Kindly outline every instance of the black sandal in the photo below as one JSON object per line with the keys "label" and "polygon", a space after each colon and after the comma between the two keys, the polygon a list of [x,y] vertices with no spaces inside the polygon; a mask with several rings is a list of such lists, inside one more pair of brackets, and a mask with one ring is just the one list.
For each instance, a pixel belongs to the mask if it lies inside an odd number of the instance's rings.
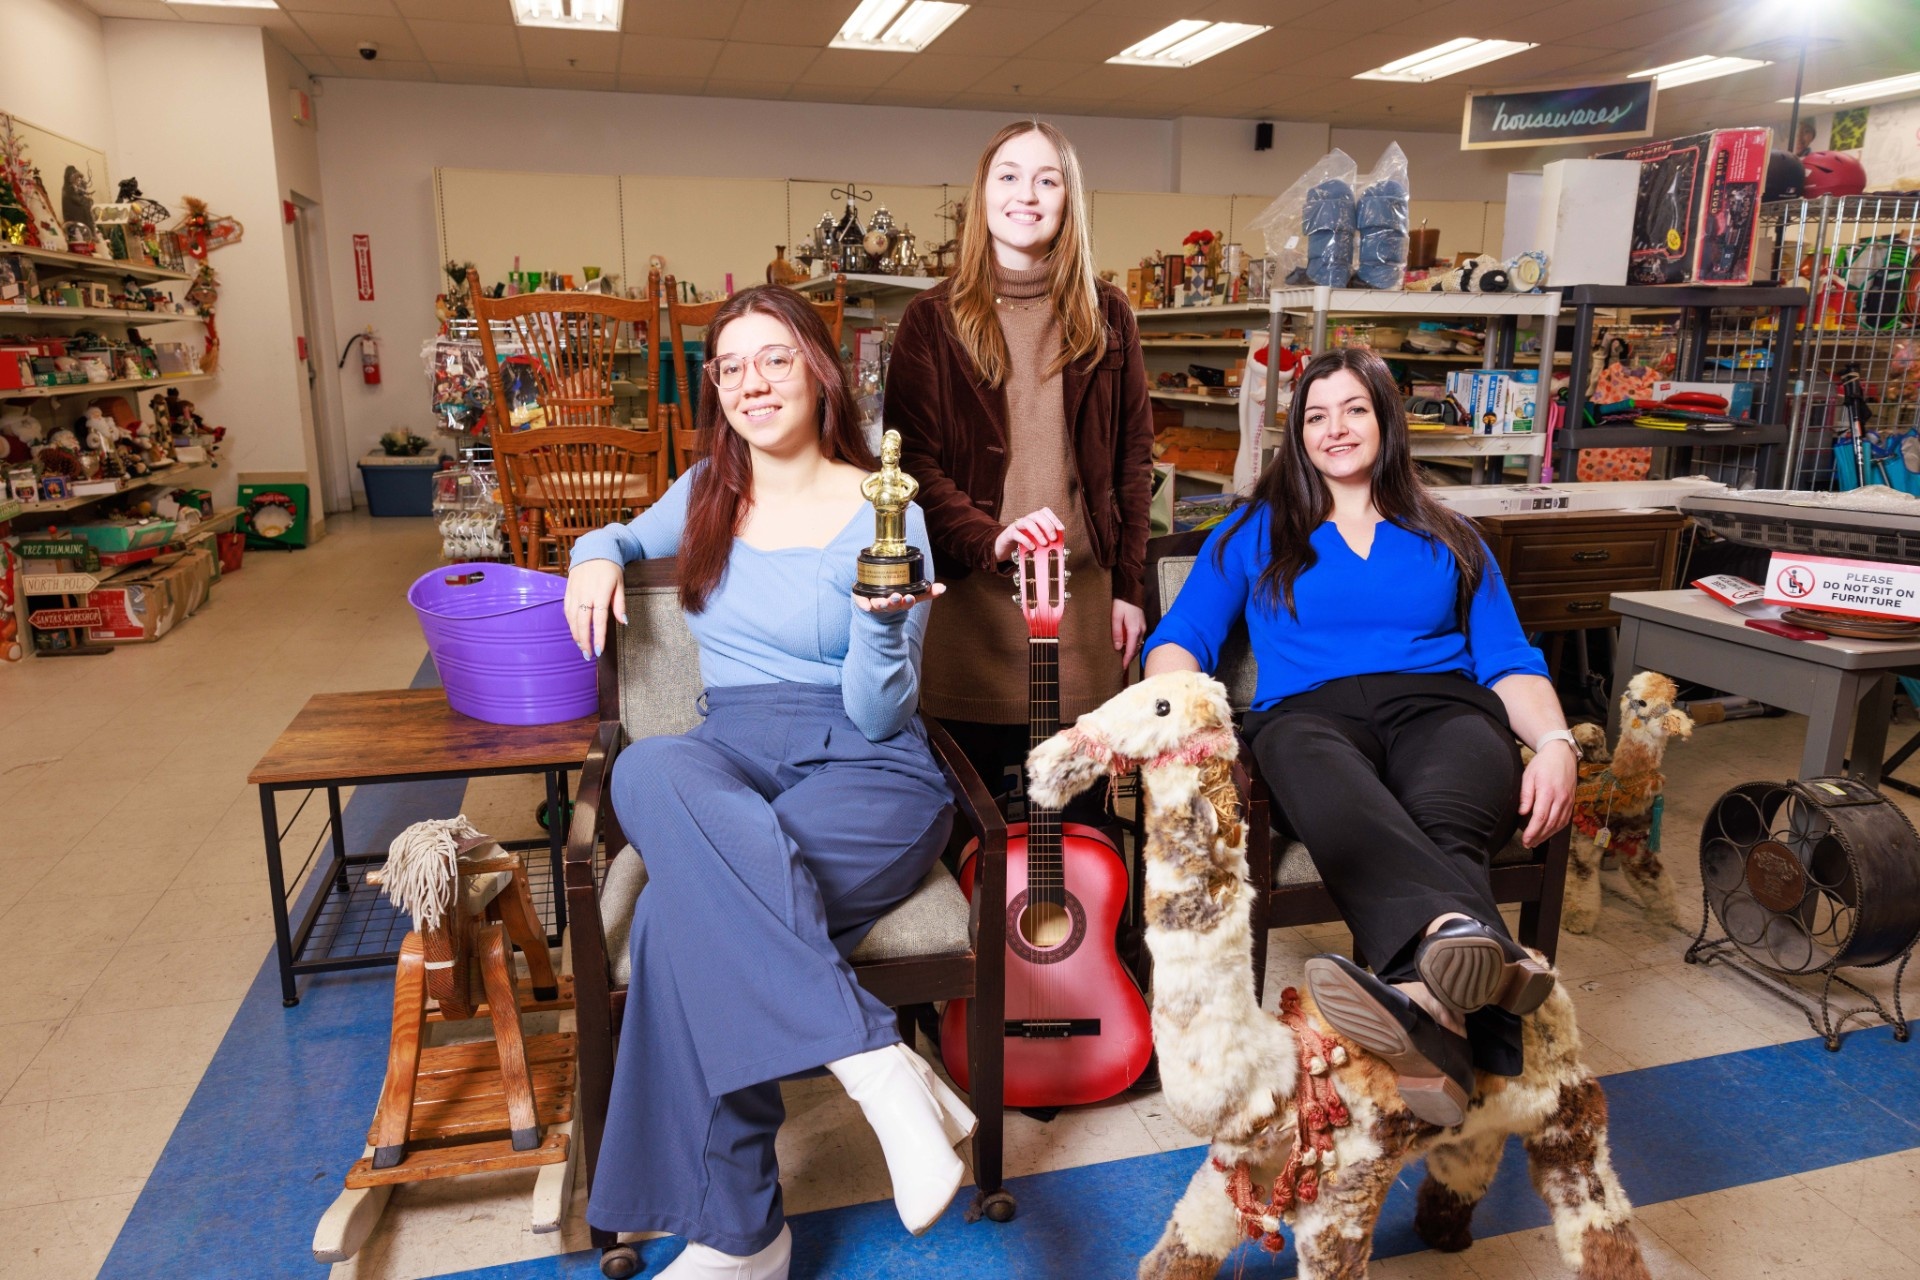
{"label": "black sandal", "polygon": [[1422,981],[1440,1002],[1464,1016],[1490,1004],[1521,1017],[1538,1009],[1552,991],[1556,979],[1550,968],[1500,931],[1472,919],[1458,918],[1446,921],[1421,940],[1415,954],[1415,966]]}
{"label": "black sandal", "polygon": [[1462,1124],[1475,1081],[1469,1040],[1445,1028],[1425,1010],[1395,988],[1336,954],[1311,957],[1305,964],[1305,982],[1323,1018],[1338,1034],[1348,1037],[1387,1063],[1396,1072],[1396,1085],[1408,1109],[1421,1120],[1447,1129]]}

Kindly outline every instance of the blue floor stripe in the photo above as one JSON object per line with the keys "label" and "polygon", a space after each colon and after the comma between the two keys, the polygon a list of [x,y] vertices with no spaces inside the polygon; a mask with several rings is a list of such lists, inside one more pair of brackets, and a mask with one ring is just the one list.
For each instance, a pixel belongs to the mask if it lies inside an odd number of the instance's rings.
{"label": "blue floor stripe", "polygon": [[[338,1193],[343,1172],[358,1156],[383,1075],[392,977],[379,969],[307,979],[300,1006],[281,1009],[276,967],[268,957],[100,1273],[109,1280],[165,1276],[188,1280],[323,1277],[308,1248],[315,1222]],[[1920,1050],[1880,1030],[1852,1033],[1837,1056],[1812,1039],[1606,1077],[1614,1164],[1635,1203],[1655,1203],[1920,1147]],[[928,1236],[907,1237],[888,1201],[795,1217],[795,1280],[906,1280],[959,1275],[1127,1277],[1154,1240],[1203,1153],[1197,1147],[1010,1180],[1020,1213],[1011,1224],[964,1224],[965,1193]],[[455,783],[362,788],[343,815],[355,849],[377,847],[412,820],[457,813],[465,786]],[[1548,1215],[1527,1181],[1524,1155],[1514,1143],[1474,1223],[1484,1238],[1544,1225]],[[597,1253],[586,1252],[465,1272],[450,1280],[570,1280],[598,1276]],[[1419,1165],[1406,1170],[1390,1195],[1375,1238],[1378,1257],[1423,1249],[1411,1228]],[[1271,1257],[1249,1247],[1238,1254],[1226,1273],[1255,1279],[1293,1275],[1293,1252]],[[647,1244],[644,1275],[655,1275],[680,1251],[679,1240]],[[415,685],[435,683],[428,665]]]}

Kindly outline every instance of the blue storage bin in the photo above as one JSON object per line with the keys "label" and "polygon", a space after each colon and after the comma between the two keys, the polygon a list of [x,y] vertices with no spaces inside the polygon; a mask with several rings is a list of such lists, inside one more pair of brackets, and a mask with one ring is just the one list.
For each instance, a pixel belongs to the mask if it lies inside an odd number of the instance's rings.
{"label": "blue storage bin", "polygon": [[440,468],[440,459],[432,457],[375,461],[363,460],[359,465],[371,515],[377,517],[424,517],[431,516],[435,477]]}

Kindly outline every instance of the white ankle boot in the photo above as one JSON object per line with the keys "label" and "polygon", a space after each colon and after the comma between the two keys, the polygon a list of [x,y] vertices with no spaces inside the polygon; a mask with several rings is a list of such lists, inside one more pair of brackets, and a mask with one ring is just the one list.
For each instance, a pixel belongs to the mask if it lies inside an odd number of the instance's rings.
{"label": "white ankle boot", "polygon": [[737,1257],[691,1241],[677,1258],[661,1273],[657,1280],[788,1280],[792,1242],[790,1230],[783,1224],[780,1232],[768,1246],[748,1257]]}
{"label": "white ankle boot", "polygon": [[973,1114],[922,1058],[901,1043],[826,1063],[856,1102],[878,1137],[884,1153],[900,1218],[913,1235],[923,1234],[940,1217],[956,1193],[965,1174],[964,1165],[952,1147],[972,1135],[977,1123]]}

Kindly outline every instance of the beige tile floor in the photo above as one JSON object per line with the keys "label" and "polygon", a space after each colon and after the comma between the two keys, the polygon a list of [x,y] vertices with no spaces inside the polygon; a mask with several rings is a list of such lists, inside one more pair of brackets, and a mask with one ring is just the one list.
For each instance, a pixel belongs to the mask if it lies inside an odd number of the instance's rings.
{"label": "beige tile floor", "polygon": [[[210,606],[161,643],[99,658],[33,662],[0,672],[0,936],[28,940],[44,963],[0,986],[0,1240],[0,1276],[13,1280],[94,1276],[271,944],[256,803],[244,773],[314,691],[405,686],[425,649],[402,595],[410,580],[437,562],[438,541],[423,521],[374,521],[362,515],[330,521],[331,537],[301,554],[256,554],[217,587]],[[1820,1273],[1853,1278],[1920,1275],[1920,1150],[1643,1208],[1637,1224],[1655,1276],[1738,1280]],[[1610,895],[1600,929],[1590,937],[1564,936],[1559,965],[1575,994],[1592,1063],[1609,1073],[1807,1037],[1801,1016],[1731,972],[1684,965],[1685,933],[1647,926],[1623,899]],[[527,1174],[402,1189],[370,1245],[335,1276],[382,1280],[431,1275],[586,1247],[579,1220],[557,1236],[532,1236],[526,1224]],[[1707,808],[1733,782],[1791,774],[1803,723],[1791,717],[1708,726],[1670,754],[1666,844],[1682,903],[1698,901],[1693,842]],[[825,1079],[791,1084],[779,1147],[789,1210],[798,1213],[887,1197],[879,1148],[845,1095]],[[1194,1145],[1151,1093],[1064,1114],[1049,1125],[1010,1115],[1007,1170],[1016,1176]],[[1465,1255],[1422,1254],[1379,1262],[1372,1273],[1390,1280],[1501,1280],[1565,1275],[1547,1229],[1481,1241]],[[467,814],[495,835],[530,835],[537,779],[497,779],[469,787]],[[1269,966],[1270,1001],[1313,952],[1347,946],[1344,929],[1326,926],[1276,933]],[[286,841],[288,870],[297,872],[322,828],[310,806]]]}

